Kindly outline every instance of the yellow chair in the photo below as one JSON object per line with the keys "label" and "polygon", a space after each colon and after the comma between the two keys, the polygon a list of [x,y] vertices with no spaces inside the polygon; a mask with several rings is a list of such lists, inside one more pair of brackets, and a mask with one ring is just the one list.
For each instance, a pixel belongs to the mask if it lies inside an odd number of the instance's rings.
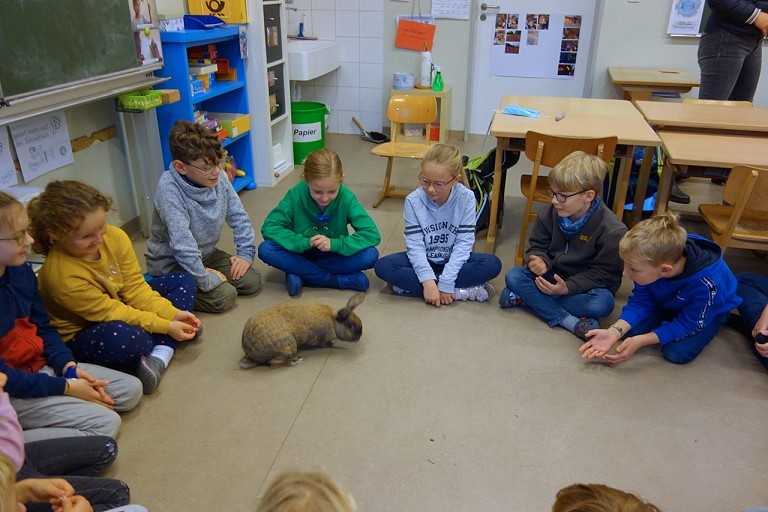
{"label": "yellow chair", "polygon": [[732,168],[723,192],[723,204],[699,204],[699,212],[711,230],[713,240],[725,251],[730,247],[763,250],[768,249],[768,170],[742,166]]}
{"label": "yellow chair", "polygon": [[[437,116],[437,103],[434,96],[394,95],[390,98],[387,110],[387,116],[391,124],[391,131],[392,141],[375,146],[370,152],[374,155],[387,158],[387,166],[382,191],[372,207],[377,208],[387,197],[406,197],[410,191],[396,190],[390,183],[393,164],[395,158],[422,159],[430,145],[429,141],[430,129]],[[417,141],[401,141],[404,137],[401,131],[404,124],[422,125],[424,137]]]}
{"label": "yellow chair", "polygon": [[747,108],[753,107],[752,102],[748,101],[717,100],[702,99],[692,98],[683,98],[681,103],[688,104],[717,105],[737,107],[742,108],[746,107]]}
{"label": "yellow chair", "polygon": [[589,154],[594,154],[608,163],[614,156],[617,141],[617,137],[609,137],[589,139],[565,138],[530,131],[526,133],[525,153],[528,159],[533,161],[532,175],[522,175],[520,179],[521,191],[526,199],[515,260],[515,266],[522,265],[527,238],[528,224],[536,218],[536,214],[533,210],[533,201],[547,203],[551,201],[547,178],[539,175],[541,166],[554,167],[564,158],[575,151],[582,151]]}

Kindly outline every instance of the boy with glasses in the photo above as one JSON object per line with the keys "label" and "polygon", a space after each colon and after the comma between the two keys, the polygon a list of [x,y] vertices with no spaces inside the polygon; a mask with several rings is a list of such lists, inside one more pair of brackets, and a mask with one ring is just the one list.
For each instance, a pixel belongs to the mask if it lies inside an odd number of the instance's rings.
{"label": "boy with glasses", "polygon": [[550,207],[541,212],[530,235],[525,255],[525,265],[509,270],[505,278],[506,286],[500,296],[499,302],[502,309],[525,305],[551,327],[560,326],[584,340],[588,330],[599,328],[598,319],[610,315],[614,306],[614,296],[621,283],[623,265],[618,253],[619,241],[627,229],[603,202],[599,195],[607,169],[605,162],[596,156],[577,151],[564,158],[550,173],[548,179],[552,198]]}
{"label": "boy with glasses", "polygon": [[[178,121],[171,132],[169,143],[173,159],[168,172],[164,173],[159,181],[155,197],[151,233],[146,252],[147,270],[152,275],[162,275],[182,269],[195,277],[197,288],[195,310],[216,313],[230,309],[238,295],[256,294],[261,289],[261,276],[252,266],[256,251],[254,230],[249,217],[236,193],[219,164],[223,155],[220,142],[212,132],[204,127],[188,121]],[[225,221],[233,230],[236,255],[230,255],[217,247]]]}

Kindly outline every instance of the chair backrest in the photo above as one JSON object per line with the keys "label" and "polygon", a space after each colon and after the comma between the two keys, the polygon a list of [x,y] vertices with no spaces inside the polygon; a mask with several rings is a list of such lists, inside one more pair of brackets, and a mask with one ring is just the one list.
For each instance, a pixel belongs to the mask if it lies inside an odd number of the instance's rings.
{"label": "chair backrest", "polygon": [[[534,164],[538,163],[547,167],[554,167],[564,158],[575,151],[582,151],[586,153],[596,155],[607,163],[614,157],[618,137],[610,137],[586,139],[569,138],[553,136],[532,131],[526,132],[525,154]],[[540,144],[541,146],[541,157],[537,158]]]}
{"label": "chair backrest", "polygon": [[392,125],[392,139],[394,143],[401,134],[401,125],[405,124],[424,125],[424,132],[425,138],[428,143],[431,124],[437,119],[437,104],[435,96],[423,95],[394,95],[390,97],[387,109],[387,116]]}
{"label": "chair backrest", "polygon": [[748,101],[717,100],[704,99],[690,98],[683,98],[681,103],[690,104],[717,105],[729,106],[736,107],[745,108],[749,108],[753,107],[752,102]]}
{"label": "chair backrest", "polygon": [[[740,204],[740,194],[747,193],[748,195],[743,202],[745,210],[764,212],[768,212],[768,169],[763,169],[744,166],[737,166],[732,169],[730,173],[723,192],[723,199],[725,203],[733,205]],[[757,172],[758,176],[751,191],[746,190],[751,181],[750,178],[753,172]]]}

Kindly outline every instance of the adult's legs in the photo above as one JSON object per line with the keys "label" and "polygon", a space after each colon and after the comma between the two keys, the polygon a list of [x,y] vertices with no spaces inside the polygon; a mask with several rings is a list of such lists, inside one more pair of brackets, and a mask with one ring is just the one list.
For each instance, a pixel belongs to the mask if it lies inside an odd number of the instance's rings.
{"label": "adult's legs", "polygon": [[701,83],[699,91],[699,98],[704,99],[752,101],[759,78],[761,53],[761,41],[754,38],[733,34],[725,30],[718,31],[702,35],[698,49],[698,60],[701,73]]}

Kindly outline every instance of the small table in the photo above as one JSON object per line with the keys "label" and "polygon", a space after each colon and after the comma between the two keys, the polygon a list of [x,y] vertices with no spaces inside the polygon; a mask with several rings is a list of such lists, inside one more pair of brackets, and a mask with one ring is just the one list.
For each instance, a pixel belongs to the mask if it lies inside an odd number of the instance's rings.
{"label": "small table", "polygon": [[[635,146],[647,147],[647,155],[661,144],[659,138],[640,113],[629,101],[605,99],[521,96],[505,96],[493,117],[490,133],[497,138],[497,146],[491,207],[486,243],[490,250],[495,250],[498,210],[500,189],[502,152],[509,149],[524,150],[526,132],[533,131],[555,136],[578,138],[589,138],[618,136],[617,155],[623,159],[617,179],[613,210],[620,218],[623,213],[633,155]],[[514,104],[538,110],[543,114],[541,118],[532,118],[502,114],[504,106]],[[643,167],[647,167],[645,174],[649,174],[650,158],[644,158]],[[555,116],[562,112],[566,116],[559,121],[555,121]]]}
{"label": "small table", "polygon": [[649,100],[654,92],[671,93],[679,94],[688,92],[694,87],[699,87],[700,83],[698,79],[682,70],[651,68],[617,67],[608,67],[608,73],[613,83],[622,93],[623,99],[634,101],[639,100]]}
{"label": "small table", "polygon": [[438,111],[439,133],[438,143],[447,143],[450,124],[451,91],[450,87],[446,87],[441,91],[434,91],[431,89],[422,89],[416,88],[405,90],[401,90],[391,89],[391,95],[421,95],[434,96],[437,102]]}
{"label": "small table", "polygon": [[768,108],[761,108],[757,107],[747,108],[710,104],[665,103],[649,101],[638,101],[634,104],[653,128],[683,128],[687,131],[698,130],[702,131],[726,133],[742,132],[747,133],[751,132],[768,133]]}

